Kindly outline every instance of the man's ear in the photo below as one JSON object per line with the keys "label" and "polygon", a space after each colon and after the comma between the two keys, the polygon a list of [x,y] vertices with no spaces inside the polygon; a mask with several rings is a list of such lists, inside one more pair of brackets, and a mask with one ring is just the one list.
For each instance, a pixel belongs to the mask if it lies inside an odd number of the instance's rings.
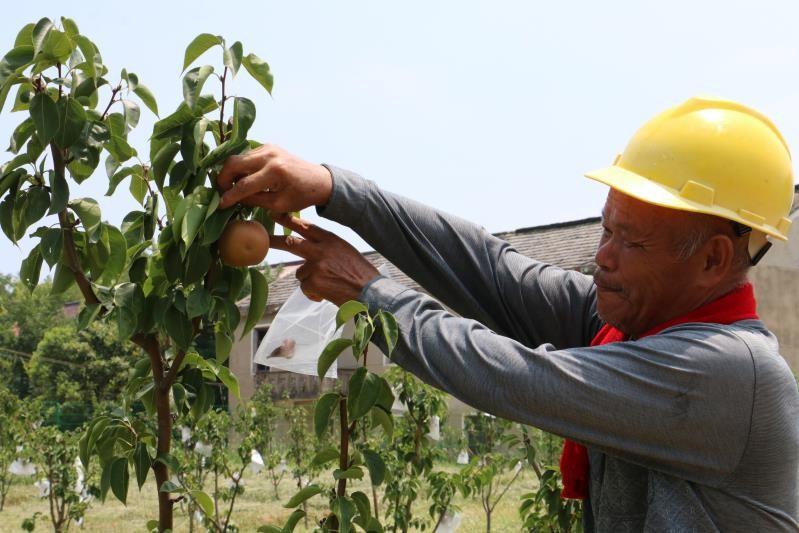
{"label": "man's ear", "polygon": [[702,254],[704,261],[702,272],[700,274],[705,285],[712,286],[717,284],[726,278],[732,269],[735,255],[735,244],[731,238],[727,235],[717,234],[708,239],[702,249]]}

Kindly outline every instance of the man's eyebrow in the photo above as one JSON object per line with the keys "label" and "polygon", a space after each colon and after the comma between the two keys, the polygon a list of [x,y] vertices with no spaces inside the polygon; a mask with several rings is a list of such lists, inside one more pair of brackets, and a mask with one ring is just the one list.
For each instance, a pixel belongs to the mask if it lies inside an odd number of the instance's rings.
{"label": "man's eyebrow", "polygon": [[[624,223],[618,222],[613,225],[621,231],[635,234],[641,232],[631,226]],[[603,228],[606,224],[606,218],[604,214],[600,214],[600,221]]]}

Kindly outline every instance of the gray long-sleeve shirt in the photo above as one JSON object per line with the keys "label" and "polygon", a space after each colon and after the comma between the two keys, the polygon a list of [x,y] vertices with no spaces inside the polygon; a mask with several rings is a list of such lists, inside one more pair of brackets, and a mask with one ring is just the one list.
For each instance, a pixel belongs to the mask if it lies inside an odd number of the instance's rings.
{"label": "gray long-sleeve shirt", "polygon": [[587,347],[602,324],[596,312],[596,294],[591,277],[531,260],[476,225],[379,189],[375,184],[345,170],[329,167],[335,181],[330,202],[319,213],[352,228],[377,250],[459,316],[434,299],[381,276],[365,287],[360,298],[373,309],[389,310],[398,319],[400,338],[392,360],[427,382],[488,413],[525,423],[585,444],[590,452],[590,493],[585,510],[587,531],[613,532],[640,531],[799,531],[799,391],[773,334],[757,319],[726,325],[703,323],[681,324],[640,340]]}

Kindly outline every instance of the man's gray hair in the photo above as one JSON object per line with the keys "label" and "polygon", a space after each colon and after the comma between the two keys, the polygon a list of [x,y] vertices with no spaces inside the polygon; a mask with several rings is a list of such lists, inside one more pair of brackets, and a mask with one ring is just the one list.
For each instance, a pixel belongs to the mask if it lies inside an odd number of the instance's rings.
{"label": "man's gray hair", "polygon": [[[681,262],[686,261],[690,258],[713,236],[720,233],[717,225],[710,220],[699,223],[686,224],[680,237],[676,243],[676,261]],[[741,237],[736,237],[732,240],[735,247],[735,255],[733,259],[733,269],[741,273],[746,273],[752,264],[746,247],[737,242]]]}

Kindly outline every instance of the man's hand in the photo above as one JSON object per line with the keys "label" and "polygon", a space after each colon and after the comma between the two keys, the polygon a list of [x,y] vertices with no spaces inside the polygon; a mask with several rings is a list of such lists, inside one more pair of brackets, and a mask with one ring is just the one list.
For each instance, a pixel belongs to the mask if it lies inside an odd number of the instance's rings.
{"label": "man's hand", "polygon": [[271,236],[271,244],[273,248],[290,252],[303,258],[307,261],[297,270],[296,275],[306,296],[316,301],[326,299],[339,306],[347,301],[357,299],[365,285],[380,274],[376,268],[370,263],[351,245],[331,232],[322,229],[304,220],[288,215],[280,215],[274,219],[284,227],[291,229],[300,235],[280,236]]}
{"label": "man's hand", "polygon": [[262,207],[277,212],[286,212],[297,211],[315,205],[325,205],[329,200],[332,190],[332,178],[329,171],[321,165],[309,163],[290,154],[279,147],[266,144],[242,155],[234,155],[227,159],[217,179],[217,186],[224,192],[220,204],[220,208],[225,208],[239,202],[245,205]]}

